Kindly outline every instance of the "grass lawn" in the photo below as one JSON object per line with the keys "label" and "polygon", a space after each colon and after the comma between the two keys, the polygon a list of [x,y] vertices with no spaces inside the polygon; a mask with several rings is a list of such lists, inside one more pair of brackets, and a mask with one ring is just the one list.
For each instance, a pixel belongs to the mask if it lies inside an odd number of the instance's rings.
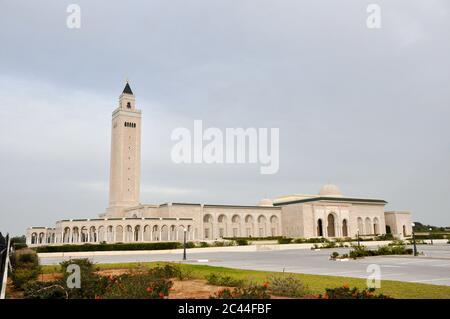
{"label": "grass lawn", "polygon": [[[416,298],[437,299],[450,299],[450,286],[444,286],[405,282],[384,280],[381,283],[381,288],[377,289],[377,293],[381,293],[395,298],[412,299]],[[236,279],[242,279],[248,282],[262,282],[266,281],[268,276],[273,275],[280,275],[280,272],[274,272],[234,269],[230,268],[193,264],[187,264],[177,263],[184,272],[188,273],[190,277],[198,279],[204,279],[209,273],[216,273],[230,276]],[[334,288],[347,284],[351,287],[366,288],[366,280],[357,278],[318,275],[300,274],[291,274],[303,281],[309,288],[313,294],[324,293],[326,288]],[[147,263],[127,263],[105,264],[97,264],[98,270],[117,269],[128,269],[145,267],[149,268],[165,264],[164,262],[149,262]],[[59,264],[54,266],[42,266],[43,273],[49,273],[58,272],[60,269]]]}

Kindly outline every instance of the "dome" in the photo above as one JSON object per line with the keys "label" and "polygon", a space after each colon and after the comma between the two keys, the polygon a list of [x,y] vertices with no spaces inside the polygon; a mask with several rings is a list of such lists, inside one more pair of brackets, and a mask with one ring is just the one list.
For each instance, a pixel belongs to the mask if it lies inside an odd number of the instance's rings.
{"label": "dome", "polygon": [[273,206],[273,201],[271,199],[266,198],[262,199],[259,203],[259,206]]}
{"label": "dome", "polygon": [[325,184],[321,189],[319,193],[320,196],[338,197],[342,197],[342,193],[339,188],[339,187],[333,184]]}

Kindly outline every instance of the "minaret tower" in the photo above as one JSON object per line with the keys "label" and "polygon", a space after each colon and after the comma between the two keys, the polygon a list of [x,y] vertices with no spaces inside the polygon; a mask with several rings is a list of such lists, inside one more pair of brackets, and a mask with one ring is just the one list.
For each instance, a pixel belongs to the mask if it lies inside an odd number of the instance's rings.
{"label": "minaret tower", "polygon": [[140,188],[140,157],[141,135],[141,111],[136,108],[135,101],[135,97],[127,80],[124,90],[119,98],[119,106],[112,112],[112,128],[111,151],[110,174],[109,205],[106,214],[107,217],[123,217],[123,211],[125,208],[135,206],[139,204]]}

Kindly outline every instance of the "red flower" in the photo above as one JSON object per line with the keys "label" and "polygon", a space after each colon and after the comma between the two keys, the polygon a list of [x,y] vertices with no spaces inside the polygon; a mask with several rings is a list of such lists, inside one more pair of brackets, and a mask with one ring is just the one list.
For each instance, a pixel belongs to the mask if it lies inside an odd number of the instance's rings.
{"label": "red flower", "polygon": [[164,292],[161,291],[159,294],[159,296],[161,299],[164,298],[165,295]]}
{"label": "red flower", "polygon": [[149,294],[150,293],[153,291],[153,288],[149,287],[147,287],[146,290]]}
{"label": "red flower", "polygon": [[348,289],[349,289],[349,284],[347,283],[346,282],[343,286],[343,288]]}
{"label": "red flower", "polygon": [[95,295],[95,299],[102,299],[101,296],[97,295]]}
{"label": "red flower", "polygon": [[264,288],[267,288],[269,284],[268,282],[264,282],[263,285]]}

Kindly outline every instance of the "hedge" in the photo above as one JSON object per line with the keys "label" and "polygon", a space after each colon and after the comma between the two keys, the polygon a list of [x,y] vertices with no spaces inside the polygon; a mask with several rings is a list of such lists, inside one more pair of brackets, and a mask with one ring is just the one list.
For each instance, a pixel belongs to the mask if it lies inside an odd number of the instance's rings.
{"label": "hedge", "polygon": [[158,242],[156,243],[127,243],[105,244],[94,244],[72,245],[48,246],[39,247],[35,248],[37,253],[56,252],[69,252],[92,251],[113,251],[136,250],[162,250],[182,248],[184,246],[178,242]]}

